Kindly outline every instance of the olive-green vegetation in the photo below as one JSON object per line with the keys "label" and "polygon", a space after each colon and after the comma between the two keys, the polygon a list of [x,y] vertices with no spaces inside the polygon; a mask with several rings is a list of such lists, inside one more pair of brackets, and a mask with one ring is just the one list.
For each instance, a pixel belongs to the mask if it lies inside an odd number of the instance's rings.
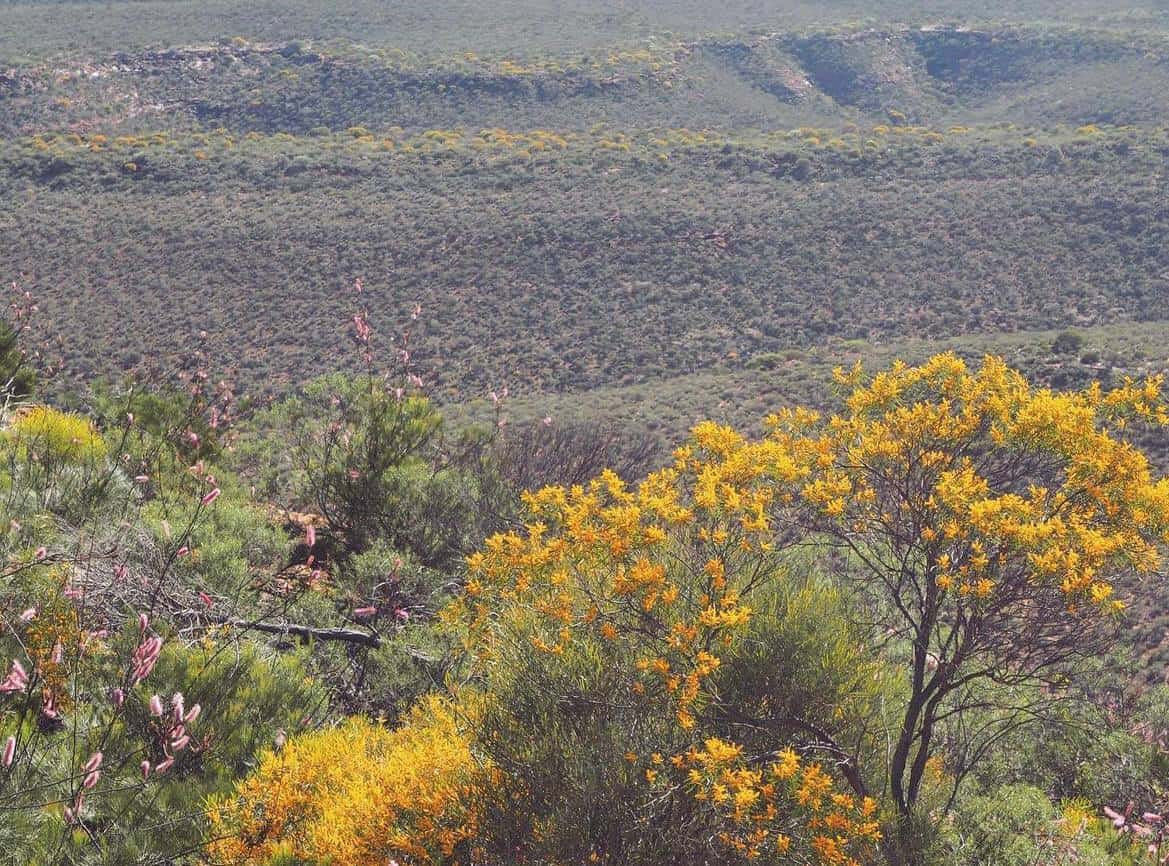
{"label": "olive-green vegetation", "polygon": [[365,279],[364,302],[380,326],[391,330],[417,301],[424,308],[414,352],[440,395],[479,396],[504,384],[528,394],[647,382],[722,365],[766,364],[768,354],[815,347],[829,338],[881,340],[1107,324],[1157,318],[1167,282],[1164,158],[1169,142],[1162,130],[1085,128],[946,130],[888,126],[857,131],[811,129],[744,136],[675,130],[628,134],[606,129],[569,135],[546,132],[431,133],[408,137],[358,132],[314,138],[201,134],[102,140],[62,135],[12,141],[0,153],[17,206],[0,215],[10,275],[38,297],[52,342],[42,351],[64,361],[69,378],[108,375],[202,346],[241,387],[272,393],[333,368],[349,337],[342,320],[352,280]]}
{"label": "olive-green vegetation", "polygon": [[6,322],[0,319],[0,396],[7,398],[18,398],[26,396],[31,392],[35,382],[35,372],[24,356],[17,342],[17,332]]}
{"label": "olive-green vegetation", "polygon": [[1016,23],[1075,24],[1114,29],[1169,30],[1169,18],[1158,4],[1118,4],[1100,0],[1005,0],[996,3],[955,0],[878,0],[874,2],[795,0],[777,3],[743,0],[712,4],[694,0],[607,0],[586,4],[557,0],[493,0],[488,7],[465,0],[408,0],[390,4],[364,0],[343,0],[328,4],[309,1],[240,3],[233,0],[80,0],[8,0],[0,6],[0,62],[27,63],[51,56],[108,54],[116,51],[212,42],[239,37],[257,41],[344,40],[426,52],[443,51],[527,54],[538,52],[595,50],[629,37],[646,38],[666,32],[691,37],[704,33],[749,29],[788,29],[891,21],[928,24],[957,20],[985,24]]}

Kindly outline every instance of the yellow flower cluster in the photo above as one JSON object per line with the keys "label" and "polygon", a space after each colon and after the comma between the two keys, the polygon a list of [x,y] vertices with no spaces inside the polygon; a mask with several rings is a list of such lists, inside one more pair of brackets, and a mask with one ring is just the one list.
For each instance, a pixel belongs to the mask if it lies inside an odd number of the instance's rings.
{"label": "yellow flower cluster", "polygon": [[462,849],[472,844],[478,825],[475,792],[490,783],[490,773],[476,762],[451,705],[437,698],[427,698],[415,709],[407,725],[392,731],[358,717],[338,728],[291,738],[281,751],[265,753],[256,772],[237,785],[234,794],[210,803],[211,859],[241,866],[260,866],[281,853],[338,866],[381,866],[393,860],[416,864],[453,862]]}
{"label": "yellow flower cluster", "polygon": [[[58,590],[43,596],[36,616],[24,627],[22,639],[27,655],[38,678],[42,702],[59,710],[69,710],[74,702],[70,680],[87,646],[87,636],[81,631],[77,609]],[[54,572],[49,579],[54,582],[66,580],[64,572]]]}
{"label": "yellow flower cluster", "polygon": [[[876,802],[868,797],[858,802],[853,796],[836,791],[832,777],[818,764],[805,762],[790,748],[783,749],[768,766],[759,769],[744,762],[741,746],[715,738],[707,739],[701,749],[691,750],[683,759],[688,769],[688,780],[699,800],[713,804],[727,818],[727,828],[720,835],[720,840],[744,859],[755,859],[770,851],[785,853],[791,848],[793,834],[810,834],[810,847],[818,862],[832,866],[859,866],[859,857],[881,838]],[[805,811],[798,821],[783,805],[792,799]]]}
{"label": "yellow flower cluster", "polygon": [[[741,599],[742,587],[727,577],[741,578],[740,562],[763,555],[771,546],[759,517],[767,501],[745,491],[733,508],[704,506],[699,491],[703,482],[683,457],[675,465],[652,475],[633,489],[609,471],[585,486],[548,488],[525,496],[532,517],[524,532],[500,535],[488,540],[483,550],[469,558],[468,593],[445,614],[471,622],[471,648],[480,657],[491,655],[493,612],[509,606],[538,614],[528,633],[534,647],[560,655],[576,638],[598,636],[607,641],[649,630],[655,639],[639,643],[637,667],[642,675],[634,688],[640,695],[671,695],[680,725],[692,727],[702,683],[718,667],[719,659],[709,649],[728,643],[749,620],[751,609]],[[691,559],[678,557],[683,548],[694,554]]]}
{"label": "yellow flower cluster", "polygon": [[[524,495],[530,517],[524,531],[497,535],[469,559],[467,593],[443,613],[450,621],[468,625],[468,650],[483,662],[494,658],[493,645],[518,629],[537,650],[558,656],[578,642],[622,643],[614,657],[633,659],[632,692],[649,707],[665,700],[682,731],[695,731],[711,692],[707,685],[721,665],[720,650],[733,644],[753,615],[745,598],[775,566],[776,543],[771,511],[793,501],[784,484],[796,492],[821,457],[818,444],[794,453],[777,442],[762,443],[758,450],[737,432],[713,423],[696,427],[691,444],[677,450],[673,464],[631,487],[611,472],[574,488],[552,487]],[[751,768],[736,744],[711,739],[664,762],[659,754],[635,772],[650,785],[690,785],[699,799],[719,815],[728,849],[748,858],[802,844],[814,863],[849,864],[878,837],[874,803],[857,804],[838,792],[831,776],[816,764],[803,765],[792,751],[780,755],[770,776]],[[812,426],[819,418],[814,413],[799,412],[792,419]]]}
{"label": "yellow flower cluster", "polygon": [[62,412],[46,406],[38,405],[18,414],[9,426],[6,439],[22,451],[38,458],[62,463],[81,464],[104,457],[107,449],[104,441],[90,421],[78,415]]}
{"label": "yellow flower cluster", "polygon": [[1031,582],[1060,589],[1070,609],[1085,603],[1110,611],[1121,607],[1112,597],[1114,576],[1123,573],[1150,573],[1159,567],[1158,545],[1169,537],[1169,481],[1154,478],[1145,457],[1120,435],[1129,419],[1163,425],[1169,422],[1158,377],[1105,392],[1097,384],[1081,392],[1063,393],[1033,388],[999,359],[988,357],[976,371],[952,354],[942,354],[915,368],[899,362],[863,383],[863,370],[837,371],[838,381],[848,389],[847,411],[815,429],[792,413],[773,416],[769,438],[725,454],[705,471],[711,485],[746,462],[761,466],[774,463],[777,444],[797,468],[785,470],[800,482],[776,491],[774,500],[789,504],[788,519],[875,551],[897,545],[941,589],[971,604],[993,597],[1000,588]]}

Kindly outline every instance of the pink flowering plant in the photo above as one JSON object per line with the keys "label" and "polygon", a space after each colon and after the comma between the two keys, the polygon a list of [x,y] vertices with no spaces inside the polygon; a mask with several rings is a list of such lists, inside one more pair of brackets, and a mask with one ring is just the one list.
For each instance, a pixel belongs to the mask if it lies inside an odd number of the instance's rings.
{"label": "pink flowering plant", "polygon": [[214,514],[239,492],[211,466],[206,430],[223,430],[225,407],[221,395],[197,374],[185,377],[180,399],[169,398],[169,411],[144,418],[140,407],[162,406],[162,399],[136,389],[121,395],[121,410],[92,418],[30,401],[7,401],[0,417],[0,829],[5,861],[36,864],[134,862],[146,852],[155,857],[194,851],[202,844],[204,797],[229,783],[283,724],[293,729],[311,724],[322,703],[315,686],[305,680],[301,653],[274,658],[250,640],[248,628],[230,626],[255,614],[254,597],[222,576],[208,576],[197,564],[201,544],[216,545]]}

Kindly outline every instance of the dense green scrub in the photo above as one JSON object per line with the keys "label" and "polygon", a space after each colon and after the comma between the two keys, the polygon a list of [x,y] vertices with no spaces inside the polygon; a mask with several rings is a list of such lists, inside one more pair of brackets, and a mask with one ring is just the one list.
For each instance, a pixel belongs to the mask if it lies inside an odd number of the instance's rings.
{"label": "dense green scrub", "polygon": [[[392,330],[417,301],[424,311],[411,348],[440,394],[467,398],[507,384],[517,393],[554,392],[651,381],[723,365],[736,368],[774,351],[811,348],[831,338],[884,340],[1157,320],[1166,285],[1165,134],[1156,130],[943,130],[881,126],[861,131],[817,130],[738,136],[665,130],[628,134],[606,128],[576,135],[439,132],[417,136],[351,133],[319,137],[156,136],[106,140],[59,137],[8,142],[0,152],[11,204],[1,215],[7,273],[40,301],[49,357],[62,359],[68,378],[108,375],[203,345],[239,385],[272,393],[332,367],[349,339],[347,287],[363,277],[365,305],[381,328]],[[389,358],[396,349],[387,338],[376,349]]]}

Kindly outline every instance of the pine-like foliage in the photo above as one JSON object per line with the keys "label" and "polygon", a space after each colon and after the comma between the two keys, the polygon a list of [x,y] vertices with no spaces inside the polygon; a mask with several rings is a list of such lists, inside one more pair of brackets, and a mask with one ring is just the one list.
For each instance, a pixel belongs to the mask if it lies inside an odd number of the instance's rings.
{"label": "pine-like foliage", "polygon": [[7,322],[0,320],[0,394],[20,398],[32,394],[36,379],[35,372],[27,364],[26,358],[18,347],[17,334]]}

